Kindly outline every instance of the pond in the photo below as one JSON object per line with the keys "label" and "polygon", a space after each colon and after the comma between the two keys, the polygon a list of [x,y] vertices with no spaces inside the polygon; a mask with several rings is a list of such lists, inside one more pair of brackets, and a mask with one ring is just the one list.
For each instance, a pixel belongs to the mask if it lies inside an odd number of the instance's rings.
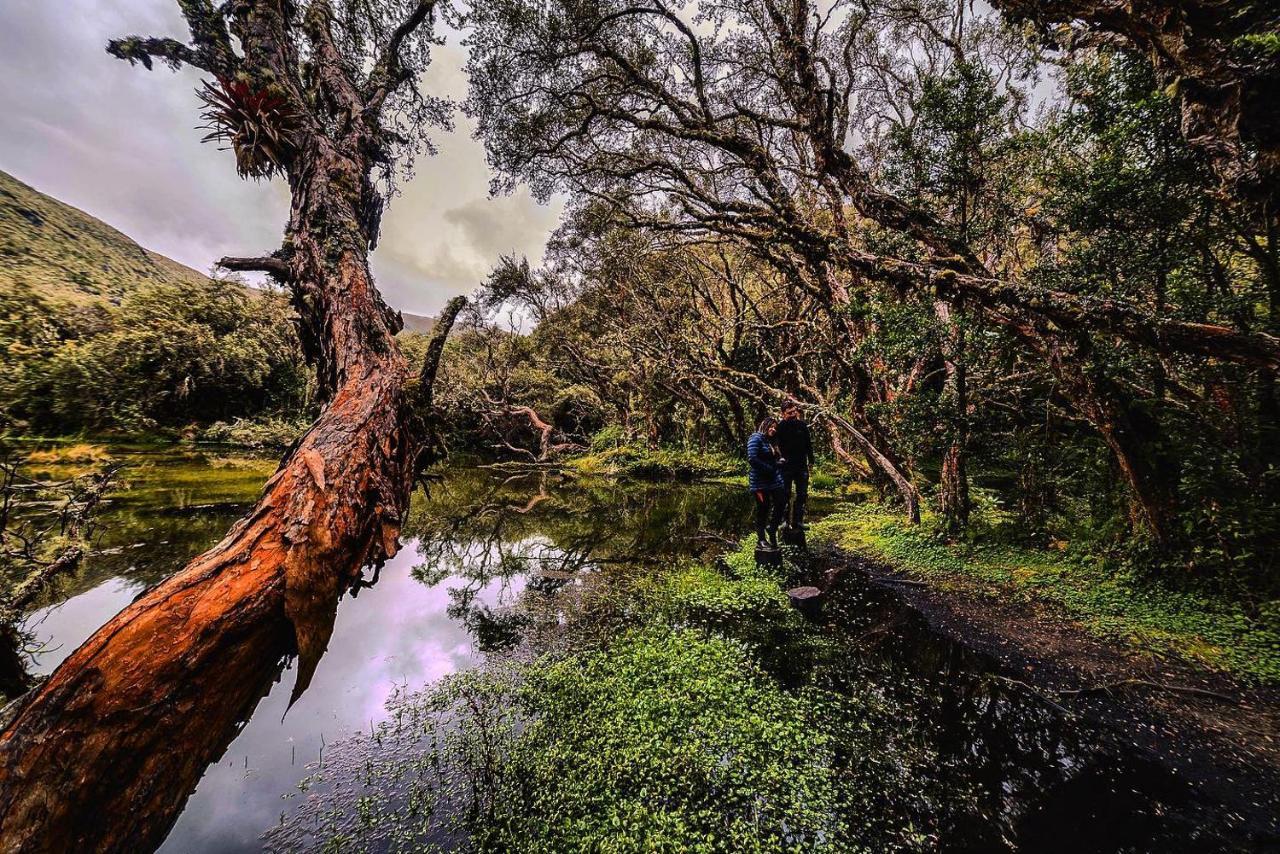
{"label": "pond", "polygon": [[[497,609],[520,593],[531,568],[513,572],[513,555],[524,555],[538,572],[589,570],[638,555],[649,561],[720,546],[711,535],[736,529],[742,500],[736,487],[689,486],[673,489],[598,486],[564,493],[540,475],[514,477],[473,469],[450,470],[434,487],[431,501],[417,495],[404,549],[381,570],[377,583],[341,603],[329,648],[309,689],[286,714],[293,674],[286,671],[218,762],[208,770],[162,850],[177,852],[260,851],[260,834],[278,820],[288,795],[328,745],[383,718],[385,702],[398,686],[426,684],[476,663],[478,655],[468,616],[482,606]],[[249,507],[274,467],[274,460],[232,452],[118,446],[110,452],[127,466],[121,474],[128,487],[113,496],[100,511],[96,547],[74,575],[61,579],[48,605],[33,612],[23,625],[41,648],[33,657],[33,673],[47,675],[89,635],[141,593],[219,539],[232,522]],[[427,548],[414,532],[441,534],[470,525],[472,541]],[[473,584],[478,565],[491,563],[507,567],[485,584]],[[41,473],[51,478],[73,474],[74,466],[56,466]],[[438,573],[442,567],[468,571],[467,577]]]}
{"label": "pond", "polygon": [[[468,724],[431,692],[462,673],[527,672],[541,660],[576,662],[602,682],[622,678],[623,705],[645,697],[644,685],[609,668],[632,652],[652,670],[679,658],[669,686],[675,692],[684,669],[721,655],[756,675],[729,685],[732,696],[800,715],[817,691],[827,698],[812,732],[774,720],[767,742],[814,739],[812,754],[824,756],[813,844],[828,844],[839,832],[887,849],[961,851],[1189,851],[1253,849],[1257,828],[1234,827],[1219,803],[1116,736],[1070,717],[1050,702],[992,675],[991,663],[933,634],[921,617],[853,572],[841,577],[819,621],[768,610],[776,584],[719,588],[718,573],[736,574],[722,558],[748,526],[743,491],[738,485],[580,482],[547,473],[456,467],[443,472],[426,496],[416,495],[402,551],[379,572],[375,583],[342,600],[331,641],[308,691],[289,709],[293,672],[286,671],[200,782],[161,850],[171,852],[305,850],[341,841],[352,850],[461,846],[477,826],[476,810],[437,790],[438,814],[406,836],[396,816],[422,793],[397,772],[382,777],[370,770],[413,767]],[[139,594],[214,542],[251,503],[275,462],[231,452],[169,448],[115,448],[128,485],[103,507],[96,549],[24,624],[39,645],[32,669],[47,674],[94,630]],[[713,776],[758,744],[690,727],[689,743],[732,744],[711,766]],[[475,796],[474,755],[456,751],[430,760],[443,779],[465,780]],[[532,711],[508,727],[513,756],[539,720]],[[440,729],[403,728],[405,713],[441,717]],[[662,615],[661,638],[636,630],[651,606]],[[750,810],[759,824],[772,792],[749,790]],[[729,646],[679,646],[692,633],[730,640]],[[806,838],[797,814],[781,820],[792,841]],[[529,695],[505,688],[489,696],[527,706]],[[790,584],[819,569],[797,555]],[[698,604],[681,612],[652,601],[666,597]],[[372,821],[353,806],[375,802],[382,821]],[[700,576],[672,572],[691,562],[707,568]],[[584,760],[607,762],[612,741]],[[644,764],[647,773],[680,775],[682,770]],[[561,709],[558,719],[568,732],[576,709]],[[738,722],[730,709],[721,726],[730,731]]]}

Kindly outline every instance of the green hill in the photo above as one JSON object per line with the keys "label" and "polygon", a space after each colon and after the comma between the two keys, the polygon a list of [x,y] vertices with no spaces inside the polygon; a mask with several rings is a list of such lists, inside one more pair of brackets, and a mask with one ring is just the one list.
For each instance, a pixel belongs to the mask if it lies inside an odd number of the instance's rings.
{"label": "green hill", "polygon": [[[53,303],[86,305],[100,299],[118,303],[121,297],[144,283],[184,284],[207,281],[205,274],[142,247],[128,236],[87,213],[43,194],[0,170],[0,282],[24,282]],[[433,318],[403,313],[405,332],[425,334],[432,328]]]}
{"label": "green hill", "polygon": [[146,282],[178,284],[202,281],[208,277],[166,257],[144,249],[126,235],[78,209],[36,191],[5,173],[0,171],[0,279],[25,282],[52,301],[83,305],[101,299],[117,302],[126,293]]}

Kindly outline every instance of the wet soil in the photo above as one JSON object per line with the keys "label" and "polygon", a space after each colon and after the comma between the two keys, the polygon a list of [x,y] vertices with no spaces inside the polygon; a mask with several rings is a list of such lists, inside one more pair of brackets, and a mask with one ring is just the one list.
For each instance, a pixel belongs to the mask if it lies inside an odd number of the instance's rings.
{"label": "wet soil", "polygon": [[[1166,775],[1175,801],[1196,805],[1194,823],[1209,833],[1189,847],[1174,842],[1171,848],[1157,848],[1155,835],[1130,850],[1204,850],[1280,851],[1280,689],[1246,685],[1222,673],[1213,672],[1145,650],[1100,639],[1047,603],[996,598],[961,590],[942,590],[890,567],[835,548],[815,554],[812,566],[833,606],[851,591],[871,590],[891,616],[887,633],[898,646],[924,636],[961,648],[971,668],[1035,697],[1072,725],[1093,730],[1127,761],[1149,764],[1155,774]],[[1094,771],[1072,780],[1072,789],[1098,787],[1115,798],[1109,808],[1119,809],[1124,782],[1103,783]],[[1018,847],[1028,850],[1090,850],[1084,839],[1028,839]],[[1094,850],[1129,850],[1114,838]],[[1075,804],[1076,821],[1097,810]],[[1161,786],[1147,779],[1130,793]],[[1045,813],[1044,827],[1062,827]],[[1055,809],[1046,801],[1041,812]],[[1067,809],[1070,797],[1057,805]]]}

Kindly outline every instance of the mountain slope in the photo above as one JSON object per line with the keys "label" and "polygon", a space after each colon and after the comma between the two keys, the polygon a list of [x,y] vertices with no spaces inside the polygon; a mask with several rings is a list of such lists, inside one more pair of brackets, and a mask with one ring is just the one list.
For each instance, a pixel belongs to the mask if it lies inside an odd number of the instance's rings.
{"label": "mountain slope", "polygon": [[0,280],[22,281],[56,301],[82,305],[101,299],[116,301],[126,293],[147,282],[175,284],[189,283],[206,279],[201,273],[138,245],[126,235],[82,211],[36,191],[6,173],[0,172]]}
{"label": "mountain slope", "polygon": [[[63,304],[86,305],[103,299],[114,302],[144,283],[184,284],[206,281],[206,275],[169,258],[144,248],[123,233],[87,213],[44,194],[0,170],[0,282],[24,282],[49,299]],[[433,326],[433,318],[404,313],[405,332],[428,333]]]}

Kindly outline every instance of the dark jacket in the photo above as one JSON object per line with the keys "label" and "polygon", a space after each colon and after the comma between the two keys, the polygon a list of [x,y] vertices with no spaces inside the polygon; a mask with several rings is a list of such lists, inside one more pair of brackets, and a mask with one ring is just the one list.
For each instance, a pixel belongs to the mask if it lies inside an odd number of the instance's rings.
{"label": "dark jacket", "polygon": [[749,466],[749,489],[753,491],[779,489],[783,488],[784,484],[781,471],[778,465],[778,458],[768,440],[761,432],[755,432],[750,437],[747,444],[747,455]]}
{"label": "dark jacket", "polygon": [[805,469],[813,465],[814,455],[811,435],[808,424],[797,418],[795,419],[784,419],[779,422],[776,430],[775,439],[784,462],[782,466],[792,471]]}

